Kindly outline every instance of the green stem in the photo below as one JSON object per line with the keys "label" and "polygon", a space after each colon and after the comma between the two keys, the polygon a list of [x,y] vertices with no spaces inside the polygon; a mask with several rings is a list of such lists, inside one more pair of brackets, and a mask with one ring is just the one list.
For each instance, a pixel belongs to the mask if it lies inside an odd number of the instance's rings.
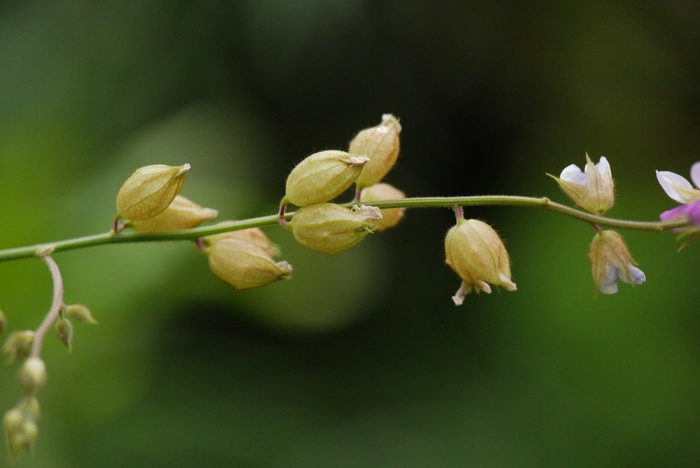
{"label": "green stem", "polygon": [[[502,195],[498,196],[434,197],[411,198],[387,201],[374,201],[370,204],[383,209],[390,208],[453,208],[463,206],[512,206],[542,208],[562,214],[589,223],[612,228],[660,232],[688,226],[688,221],[643,222],[615,219],[591,214],[553,202],[546,198]],[[52,252],[56,252],[111,244],[158,241],[194,240],[205,236],[243,229],[273,225],[278,223],[279,215],[275,214],[238,221],[227,221],[203,227],[178,231],[155,233],[122,232],[118,233],[110,232],[44,244],[0,250],[0,261],[34,257],[50,247]],[[284,219],[291,219],[294,213],[286,213]]]}

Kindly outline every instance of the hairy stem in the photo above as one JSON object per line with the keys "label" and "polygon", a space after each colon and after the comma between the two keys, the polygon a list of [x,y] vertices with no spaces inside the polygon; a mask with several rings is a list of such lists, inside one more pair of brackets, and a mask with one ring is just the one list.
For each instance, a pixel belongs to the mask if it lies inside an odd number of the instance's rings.
{"label": "hairy stem", "polygon": [[[592,214],[554,202],[545,197],[501,196],[432,197],[408,198],[399,200],[373,201],[370,205],[382,208],[447,208],[452,210],[456,207],[467,206],[507,206],[541,208],[571,217],[587,223],[613,228],[659,232],[685,227],[689,224],[686,220],[655,222],[634,221],[608,218]],[[249,228],[269,226],[279,223],[280,218],[279,214],[266,216],[237,221],[227,221],[203,227],[178,231],[155,233],[119,232],[110,231],[105,233],[55,242],[50,244],[53,252],[92,247],[100,245],[139,242],[191,240],[210,235]],[[45,246],[34,245],[25,247],[0,250],[0,261],[34,257]],[[285,213],[283,219],[288,220],[292,218],[294,213]]]}

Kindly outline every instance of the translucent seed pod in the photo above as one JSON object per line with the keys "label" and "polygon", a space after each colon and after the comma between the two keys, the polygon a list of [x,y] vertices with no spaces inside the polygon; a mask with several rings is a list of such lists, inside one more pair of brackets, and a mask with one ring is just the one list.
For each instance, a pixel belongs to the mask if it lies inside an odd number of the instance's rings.
{"label": "translucent seed pod", "polygon": [[394,166],[399,155],[401,126],[397,118],[390,114],[384,114],[379,125],[360,131],[349,145],[349,153],[364,155],[371,160],[364,166],[360,175],[355,182],[360,189],[374,185],[381,181]]}
{"label": "translucent seed pod", "polygon": [[190,169],[189,163],[181,166],[153,165],[139,168],[124,182],[117,195],[116,203],[119,216],[132,221],[141,221],[152,218],[166,210],[175,197],[181,190],[184,183],[185,175]]}
{"label": "translucent seed pod", "polygon": [[205,208],[181,195],[177,195],[166,209],[162,212],[154,217],[140,221],[132,221],[131,226],[138,232],[161,232],[174,231],[193,228],[207,221],[214,219],[218,216],[218,211],[210,208]]}

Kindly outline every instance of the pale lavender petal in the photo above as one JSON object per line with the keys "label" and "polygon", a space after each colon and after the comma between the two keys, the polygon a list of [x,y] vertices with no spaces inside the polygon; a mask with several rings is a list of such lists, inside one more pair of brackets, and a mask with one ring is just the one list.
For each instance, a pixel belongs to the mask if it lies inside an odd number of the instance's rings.
{"label": "pale lavender petal", "polygon": [[579,185],[586,185],[587,180],[587,176],[581,171],[581,169],[574,164],[571,164],[564,169],[561,173],[559,178],[564,181],[572,183]]}
{"label": "pale lavender petal", "polygon": [[646,279],[644,272],[640,269],[635,266],[630,264],[628,268],[629,273],[632,278],[632,284],[638,285],[644,283]]}
{"label": "pale lavender petal", "polygon": [[604,275],[599,279],[598,289],[601,293],[606,294],[613,294],[618,292],[618,288],[617,281],[619,274],[619,270],[613,266],[608,264],[606,267]]}
{"label": "pale lavender petal", "polygon": [[700,161],[695,163],[694,163],[690,171],[691,179],[695,185],[696,187],[700,188]]}
{"label": "pale lavender petal", "polygon": [[601,156],[599,163],[595,164],[595,166],[599,173],[603,178],[611,177],[611,171],[610,166],[606,158],[607,157]]}
{"label": "pale lavender petal", "polygon": [[662,221],[666,221],[678,218],[685,215],[688,207],[689,206],[684,204],[670,210],[661,213],[660,218]]}
{"label": "pale lavender petal", "polygon": [[686,203],[693,200],[689,200],[679,189],[688,189],[693,190],[692,185],[683,177],[670,171],[656,171],[657,178],[660,184],[668,196],[679,203]]}
{"label": "pale lavender petal", "polygon": [[695,225],[700,225],[700,201],[696,201],[686,205],[687,209],[685,213],[688,219]]}

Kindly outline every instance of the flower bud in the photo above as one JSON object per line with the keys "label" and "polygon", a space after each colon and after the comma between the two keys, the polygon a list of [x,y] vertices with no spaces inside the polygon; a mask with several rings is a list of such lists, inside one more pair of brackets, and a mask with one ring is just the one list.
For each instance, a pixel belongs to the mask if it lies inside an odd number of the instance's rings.
{"label": "flower bud", "polygon": [[614,204],[614,184],[609,163],[605,157],[601,157],[599,163],[594,165],[587,153],[586,156],[587,162],[584,173],[574,164],[567,166],[561,173],[559,178],[550,175],[559,185],[564,192],[568,196],[580,207],[594,214],[602,214],[609,210]]}
{"label": "flower bud", "polygon": [[35,357],[28,357],[20,368],[18,374],[20,382],[27,393],[33,393],[40,388],[46,385],[47,379],[46,367],[44,362],[41,358]]}
{"label": "flower bud", "polygon": [[636,265],[621,235],[614,231],[607,230],[596,234],[590,246],[589,257],[591,261],[593,279],[597,289],[604,294],[615,294],[618,290],[617,279],[626,283],[636,285],[644,283],[646,279],[644,274]]}
{"label": "flower bud", "polygon": [[390,114],[384,114],[379,125],[360,131],[350,143],[349,148],[349,153],[364,155],[370,158],[369,162],[364,166],[360,175],[356,181],[358,188],[368,187],[381,181],[394,165],[398,157],[400,146],[399,135],[402,129],[397,118]]}
{"label": "flower bud", "polygon": [[218,216],[218,211],[210,208],[204,208],[181,195],[177,195],[166,209],[159,214],[151,218],[140,221],[132,221],[132,225],[135,231],[140,232],[159,232],[174,231],[193,228],[198,226],[202,223],[213,219]]}
{"label": "flower bud", "polygon": [[217,276],[240,290],[263,286],[284,278],[290,277],[293,267],[285,261],[277,262],[263,249],[249,242],[231,238],[218,241],[206,251],[210,268]]}
{"label": "flower bud", "polygon": [[[360,202],[369,202],[385,200],[400,200],[405,198],[405,194],[401,191],[389,184],[383,183],[379,183],[363,189],[361,193]],[[381,219],[371,222],[374,230],[383,231],[396,225],[404,217],[405,208],[381,209]]]}
{"label": "flower bud", "polygon": [[154,217],[167,209],[175,197],[181,190],[184,183],[185,174],[189,171],[191,165],[185,164],[181,166],[152,165],[139,168],[124,182],[117,195],[117,209],[120,217],[133,221],[142,221]]}
{"label": "flower bud", "polygon": [[93,317],[89,309],[85,305],[81,304],[72,304],[64,307],[64,313],[71,319],[75,320],[79,322],[91,324],[96,325],[97,321]]}
{"label": "flower bud", "polygon": [[377,207],[356,207],[357,209],[351,210],[339,205],[330,203],[322,203],[304,207],[297,210],[288,226],[293,230],[293,234],[297,241],[308,248],[333,254],[349,249],[373,231],[371,222],[381,216]]}
{"label": "flower bud", "polygon": [[467,220],[459,219],[457,224],[448,231],[445,240],[446,263],[457,273],[462,280],[462,284],[456,295],[452,298],[456,305],[461,305],[466,294],[473,290],[491,293],[491,288],[487,283],[503,287],[509,291],[516,291],[516,285],[511,280],[510,262],[509,257],[501,239],[495,231],[487,224],[481,221],[474,219]]}
{"label": "flower bud", "polygon": [[18,330],[11,333],[3,346],[3,352],[8,355],[8,361],[13,362],[19,359],[23,359],[28,355],[33,342],[35,333],[30,330]]}
{"label": "flower bud", "polygon": [[275,244],[271,242],[261,229],[257,228],[246,229],[226,232],[209,236],[203,238],[205,246],[211,248],[219,242],[225,239],[238,239],[238,240],[250,243],[264,250],[269,256],[278,256],[280,253],[279,247]]}
{"label": "flower bud", "polygon": [[289,175],[286,182],[286,192],[284,200],[300,207],[331,200],[343,192],[353,184],[362,171],[362,166],[370,159],[367,157],[334,150],[327,150],[310,155],[296,166]]}
{"label": "flower bud", "polygon": [[64,317],[60,317],[56,320],[55,327],[55,331],[57,336],[62,343],[71,351],[72,346],[73,332],[73,325],[69,320]]}

